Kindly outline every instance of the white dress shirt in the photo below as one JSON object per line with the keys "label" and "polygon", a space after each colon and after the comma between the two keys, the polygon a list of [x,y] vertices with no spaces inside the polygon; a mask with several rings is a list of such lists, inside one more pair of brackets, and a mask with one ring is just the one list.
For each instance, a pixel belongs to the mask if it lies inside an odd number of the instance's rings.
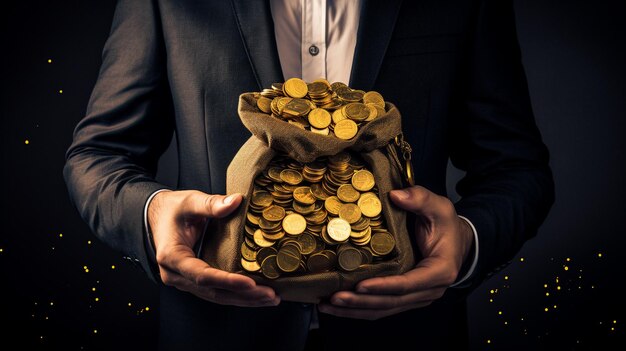
{"label": "white dress shirt", "polygon": [[[361,0],[270,0],[277,47],[284,79],[298,77],[309,83],[318,78],[325,78],[330,82],[342,82],[349,85],[358,29],[361,5]],[[474,226],[466,217],[458,216],[469,224],[473,231],[475,247],[472,263],[468,272],[450,287],[457,287],[464,283],[472,274],[476,266],[479,252],[478,235]],[[144,208],[144,223],[148,234],[147,208],[150,202],[157,193],[165,190],[158,190],[149,197]]]}

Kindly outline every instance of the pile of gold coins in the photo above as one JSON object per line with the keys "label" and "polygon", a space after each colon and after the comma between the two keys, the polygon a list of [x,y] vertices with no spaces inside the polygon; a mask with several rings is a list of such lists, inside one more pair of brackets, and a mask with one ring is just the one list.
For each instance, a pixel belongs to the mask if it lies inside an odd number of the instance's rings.
{"label": "pile of gold coins", "polygon": [[263,112],[282,119],[300,128],[322,135],[333,135],[340,139],[349,140],[355,137],[361,125],[385,114],[385,101],[380,93],[373,91],[366,92],[352,89],[343,83],[337,82],[331,84],[323,78],[308,84],[297,78],[292,78],[283,83],[274,83],[271,87],[257,94],[257,107]]}
{"label": "pile of gold coins", "polygon": [[321,158],[305,165],[283,156],[276,157],[256,179],[246,215],[245,234],[241,247],[241,265],[247,271],[260,273],[271,280],[287,273],[301,274],[339,270],[349,272],[382,259],[394,251],[395,239],[385,226],[381,203],[373,174],[365,166],[364,162],[354,154],[343,152],[333,156]]}

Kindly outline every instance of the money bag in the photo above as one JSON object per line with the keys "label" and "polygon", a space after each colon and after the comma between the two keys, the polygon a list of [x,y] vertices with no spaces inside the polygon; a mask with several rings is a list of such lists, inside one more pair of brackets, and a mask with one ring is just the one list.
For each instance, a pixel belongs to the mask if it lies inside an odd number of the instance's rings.
{"label": "money bag", "polygon": [[[253,134],[240,149],[227,168],[227,194],[242,193],[243,200],[239,208],[228,217],[210,220],[203,238],[199,256],[212,267],[230,272],[245,274],[253,278],[258,284],[272,287],[282,300],[309,303],[317,303],[338,291],[354,289],[357,283],[367,278],[401,274],[415,267],[415,258],[407,227],[406,212],[394,206],[388,197],[390,190],[403,188],[403,170],[394,141],[402,132],[400,111],[392,104],[386,101],[385,113],[360,127],[356,135],[349,140],[340,139],[332,135],[320,135],[301,128],[258,110],[254,93],[244,93],[239,98],[238,113],[243,125]],[[289,246],[281,256],[293,272],[281,272],[276,266],[276,258],[265,250],[263,256],[253,237],[256,231],[250,221],[258,221],[260,217],[248,216],[251,208],[259,205],[251,202],[261,184],[256,179],[266,173],[269,165],[277,159],[303,165],[322,159],[329,159],[341,153],[356,154],[373,176],[386,232],[392,235],[393,251],[380,253],[375,246],[362,247],[327,240],[323,251],[305,256],[303,247],[296,243],[301,230],[292,230],[299,222],[282,225],[289,233],[274,245],[276,253],[281,245]],[[378,252],[381,257],[364,261],[356,267],[346,267],[353,264],[354,252],[369,252],[376,256]],[[328,239],[329,223],[321,217],[323,232],[310,231],[316,242],[325,242],[318,237],[323,233]],[[337,259],[336,254],[346,249],[350,249],[343,262],[331,262]],[[280,218],[286,214],[280,209],[268,214]],[[330,261],[330,266],[324,268],[326,258]],[[258,263],[257,258],[271,261]],[[266,243],[265,239],[259,238],[261,244]],[[357,235],[372,235],[372,228],[369,233]],[[282,235],[280,227],[276,235]],[[241,263],[248,265],[245,270]],[[267,271],[261,273],[264,266]],[[310,260],[315,255],[316,261]]]}

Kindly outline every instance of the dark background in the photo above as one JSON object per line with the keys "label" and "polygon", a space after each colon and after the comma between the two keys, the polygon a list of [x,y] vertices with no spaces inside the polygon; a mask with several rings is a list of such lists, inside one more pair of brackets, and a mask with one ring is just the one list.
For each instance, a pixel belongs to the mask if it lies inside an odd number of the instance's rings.
{"label": "dark background", "polygon": [[[551,164],[555,173],[557,200],[538,236],[529,242],[510,266],[486,282],[469,297],[472,349],[525,350],[615,349],[625,346],[624,274],[625,212],[626,183],[624,179],[626,109],[625,28],[626,8],[624,1],[570,1],[528,0],[516,2],[518,29],[536,120],[552,153]],[[61,175],[65,151],[71,140],[72,130],[83,114],[100,65],[100,54],[111,23],[114,1],[45,1],[13,2],[3,5],[1,34],[2,128],[0,271],[0,322],[9,326],[0,329],[0,348],[13,339],[43,349],[154,349],[158,310],[156,287],[137,269],[92,236],[70,204]],[[174,184],[176,160],[171,149],[162,161],[161,179]],[[450,184],[458,174],[452,171]]]}

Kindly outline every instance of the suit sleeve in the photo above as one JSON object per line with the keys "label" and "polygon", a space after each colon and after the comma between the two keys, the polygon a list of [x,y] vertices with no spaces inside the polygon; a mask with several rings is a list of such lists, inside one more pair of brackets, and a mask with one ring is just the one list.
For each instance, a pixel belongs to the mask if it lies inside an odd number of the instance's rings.
{"label": "suit sleeve", "polygon": [[549,163],[549,155],[535,122],[532,110],[516,32],[512,0],[485,0],[480,4],[471,46],[466,94],[458,123],[454,126],[451,159],[455,166],[466,171],[466,175],[456,186],[461,199],[456,205],[458,214],[467,217],[476,227],[480,240],[480,251],[472,286],[477,286],[483,279],[504,266],[514,257],[525,241],[536,235],[538,228],[544,220],[554,200],[554,185]]}
{"label": "suit sleeve", "polygon": [[83,218],[92,230],[100,239],[140,264],[154,281],[154,276],[145,249],[145,234],[143,222],[143,208],[149,196],[155,191],[166,187],[154,180],[159,157],[167,147],[172,137],[174,127],[171,97],[167,80],[165,52],[157,7],[151,0],[120,0],[117,5],[110,34],[103,51],[103,60],[98,79],[91,96],[85,116],[76,127],[72,144],[67,152],[64,175],[71,199]]}

